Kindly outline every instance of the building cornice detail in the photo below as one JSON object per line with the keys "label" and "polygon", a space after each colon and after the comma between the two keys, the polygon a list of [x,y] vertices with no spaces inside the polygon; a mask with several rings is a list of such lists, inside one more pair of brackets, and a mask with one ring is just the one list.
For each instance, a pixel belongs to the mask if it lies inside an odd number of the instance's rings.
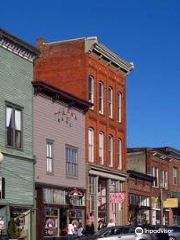
{"label": "building cornice detail", "polygon": [[29,62],[33,62],[33,61],[36,57],[37,56],[33,53],[29,51],[25,48],[19,45],[8,39],[1,36],[0,37],[0,46],[9,51],[12,52],[17,55],[25,59],[31,61]]}

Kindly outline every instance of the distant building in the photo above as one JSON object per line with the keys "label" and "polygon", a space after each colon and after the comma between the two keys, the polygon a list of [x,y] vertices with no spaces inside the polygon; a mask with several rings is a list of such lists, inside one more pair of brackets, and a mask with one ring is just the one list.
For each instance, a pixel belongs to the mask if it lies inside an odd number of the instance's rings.
{"label": "distant building", "polygon": [[86,218],[85,214],[86,194],[86,175],[85,152],[85,114],[91,104],[66,92],[52,86],[43,82],[38,81],[33,82],[34,92],[33,110],[34,130],[34,154],[36,157],[35,179],[36,189],[36,223],[37,233],[36,239],[40,240],[45,239],[48,237],[58,237],[66,234],[65,230],[69,222],[73,220],[80,221],[84,227]]}
{"label": "distant building", "polygon": [[33,128],[32,115],[32,98],[33,94],[31,82],[33,81],[33,60],[38,56],[39,52],[36,48],[28,44],[2,29],[0,29],[0,117],[0,148],[4,156],[4,159],[1,165],[0,180],[1,180],[0,197],[0,206],[1,232],[6,233],[9,219],[12,217],[18,218],[22,229],[24,226],[24,233],[27,240],[32,240],[32,216],[34,209],[34,168],[35,160],[33,156],[33,139],[32,132]]}
{"label": "distant building", "polygon": [[86,143],[87,183],[87,191],[86,208],[87,217],[94,221],[95,227],[100,219],[107,223],[111,218],[118,224],[127,224],[127,206],[128,202],[127,187],[126,156],[126,78],[134,66],[118,56],[98,41],[96,37],[89,37],[64,41],[48,43],[42,38],[38,39],[38,47],[41,52],[40,58],[36,61],[35,68],[35,79],[40,80],[69,92],[93,104],[90,110],[86,115],[86,127],[85,131]]}
{"label": "distant building", "polygon": [[[140,177],[142,173],[155,178],[152,184],[152,189],[150,193],[148,189],[143,188],[138,185],[133,187],[130,183],[129,187],[134,190],[139,186],[139,190],[137,193],[138,197],[137,198],[141,196],[142,192],[146,190],[146,194],[148,193],[150,205],[148,204],[151,209],[151,224],[155,225],[158,224],[180,224],[180,217],[179,204],[174,204],[175,201],[179,202],[180,196],[180,187],[178,175],[179,175],[180,163],[180,153],[178,150],[168,147],[163,148],[128,148],[128,154],[127,169],[139,172]],[[131,202],[130,195],[128,200]],[[142,216],[138,217],[142,219]]]}

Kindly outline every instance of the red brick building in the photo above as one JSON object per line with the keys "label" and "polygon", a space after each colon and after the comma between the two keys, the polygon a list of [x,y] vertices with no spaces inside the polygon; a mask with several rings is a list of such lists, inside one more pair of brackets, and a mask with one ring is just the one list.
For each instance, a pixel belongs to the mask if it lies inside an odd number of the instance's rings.
{"label": "red brick building", "polygon": [[[170,225],[175,224],[179,224],[180,221],[179,206],[169,208],[163,207],[166,202],[170,198],[174,200],[174,198],[180,198],[180,184],[179,180],[178,175],[180,168],[180,152],[174,149],[166,147],[167,148],[138,148],[128,149],[128,163],[127,169],[137,171],[141,174],[143,173],[155,177],[155,180],[153,181],[151,193],[147,191],[146,192],[151,199],[151,224],[155,225],[158,224],[168,224]],[[142,193],[142,189],[139,189],[138,195],[140,196]],[[133,188],[136,189],[136,187]]]}
{"label": "red brick building", "polygon": [[[38,47],[41,52],[40,58],[36,61],[34,74],[35,80],[40,80],[69,92],[94,104],[86,115],[86,151],[87,173],[87,215],[92,215],[96,226],[99,219],[103,219],[106,223],[112,218],[118,224],[123,224],[127,223],[127,189],[126,154],[126,77],[133,68],[133,64],[128,63],[99,42],[95,36],[91,38],[84,38],[52,43],[46,43],[44,39],[38,39]],[[122,203],[111,203],[111,193],[120,193],[122,200],[125,195],[125,201]]]}

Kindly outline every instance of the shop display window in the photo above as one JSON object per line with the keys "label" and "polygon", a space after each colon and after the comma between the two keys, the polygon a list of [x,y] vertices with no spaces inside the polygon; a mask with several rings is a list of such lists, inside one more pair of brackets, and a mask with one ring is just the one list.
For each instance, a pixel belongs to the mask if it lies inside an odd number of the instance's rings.
{"label": "shop display window", "polygon": [[45,221],[44,236],[48,236],[57,237],[59,236],[59,210],[55,208],[49,208],[49,207],[44,209]]}

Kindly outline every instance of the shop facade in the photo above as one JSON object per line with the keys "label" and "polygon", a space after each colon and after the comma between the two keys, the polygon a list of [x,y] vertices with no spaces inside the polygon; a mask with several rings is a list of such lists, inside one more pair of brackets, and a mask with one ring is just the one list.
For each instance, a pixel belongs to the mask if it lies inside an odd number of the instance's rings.
{"label": "shop facade", "polygon": [[63,236],[69,222],[75,221],[77,225],[81,222],[84,227],[85,221],[85,209],[86,187],[86,174],[85,151],[85,114],[91,104],[72,95],[43,82],[38,81],[33,82],[34,92],[34,154],[36,157],[36,169],[35,173],[36,191],[36,228],[36,238],[39,240]]}
{"label": "shop facade", "polygon": [[[96,229],[100,220],[107,224],[111,218],[116,225],[120,225],[125,224],[124,220],[126,215],[127,193],[126,188],[126,175],[121,175],[116,171],[108,171],[107,169],[99,168],[96,166],[88,165],[89,170],[88,181],[87,207],[93,218]],[[88,214],[87,217],[88,219]]]}
{"label": "shop facade", "polygon": [[32,217],[34,210],[34,168],[35,160],[33,156],[32,145],[33,145],[32,128],[32,96],[33,92],[31,83],[33,79],[33,62],[40,52],[37,49],[2,29],[0,29],[0,79],[1,77],[0,86],[1,91],[0,98],[0,113],[1,117],[0,126],[0,148],[4,158],[0,168],[0,184],[1,188],[0,195],[0,234],[7,234],[8,224],[11,218],[15,219],[19,223],[18,228],[18,236],[23,237],[21,239],[32,240]]}

